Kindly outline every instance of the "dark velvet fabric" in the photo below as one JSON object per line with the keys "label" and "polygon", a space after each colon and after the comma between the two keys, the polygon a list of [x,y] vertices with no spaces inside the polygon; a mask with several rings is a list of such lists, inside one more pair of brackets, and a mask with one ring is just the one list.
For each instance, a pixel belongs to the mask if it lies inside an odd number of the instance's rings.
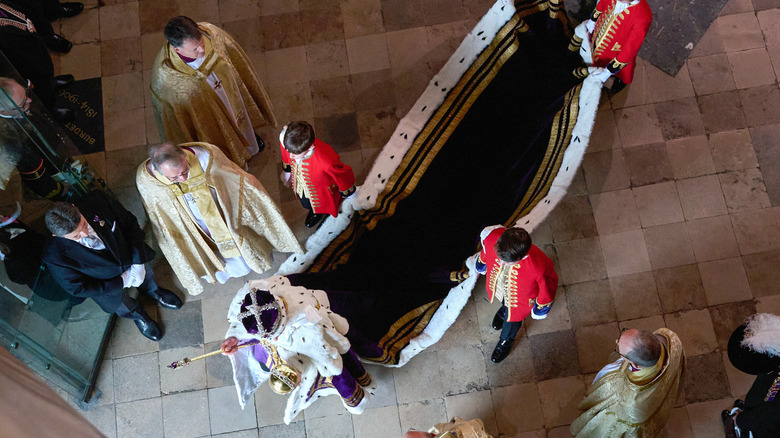
{"label": "dark velvet fabric", "polygon": [[[273,295],[269,292],[264,290],[258,290],[248,293],[245,297],[240,309],[240,313],[246,312],[248,307],[252,304],[250,293],[256,293],[258,307],[274,301]],[[272,328],[278,317],[278,311],[269,309],[262,312],[260,318],[263,327],[266,332]],[[248,333],[253,334],[258,334],[258,326],[257,319],[253,315],[244,318],[241,320],[242,324]]]}
{"label": "dark velvet fabric", "polygon": [[480,232],[484,227],[506,222],[519,206],[545,155],[555,114],[562,108],[565,94],[578,83],[571,72],[578,64],[578,58],[570,57],[563,23],[549,19],[545,11],[524,19],[533,30],[519,35],[519,48],[488,85],[459,123],[450,137],[435,157],[413,192],[399,203],[394,215],[379,222],[373,230],[366,230],[357,240],[346,263],[332,270],[317,273],[309,272],[288,276],[292,284],[327,291],[333,311],[345,317],[350,323],[349,338],[355,351],[364,358],[376,358],[382,354],[377,344],[399,318],[421,305],[443,299],[456,284],[449,279],[450,272],[463,269],[463,261],[478,250]]}

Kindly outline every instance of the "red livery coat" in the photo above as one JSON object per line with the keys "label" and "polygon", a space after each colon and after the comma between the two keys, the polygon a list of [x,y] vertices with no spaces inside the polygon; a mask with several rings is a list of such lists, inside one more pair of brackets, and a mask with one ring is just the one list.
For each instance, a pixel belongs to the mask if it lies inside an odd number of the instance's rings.
{"label": "red livery coat", "polygon": [[591,47],[594,66],[608,68],[612,71],[619,70],[613,74],[627,84],[631,83],[633,78],[637,54],[650,27],[652,20],[652,13],[646,0],[640,0],[638,4],[632,5],[613,18],[611,13],[617,4],[617,0],[599,0],[596,9],[591,17],[596,23],[591,39]]}
{"label": "red livery coat", "polygon": [[[514,265],[504,267],[504,270],[510,269],[506,276],[508,283],[504,299],[504,304],[508,309],[506,321],[512,322],[521,321],[529,315],[534,305],[544,306],[552,304],[555,298],[558,282],[558,276],[554,269],[552,260],[548,257],[536,246],[532,245],[530,250],[526,256]],[[486,287],[489,298],[492,303],[497,282],[501,280],[500,267],[494,247],[498,239],[507,228],[499,227],[488,234],[482,242],[483,248],[479,258],[486,266],[487,283]]]}
{"label": "red livery coat", "polygon": [[301,160],[300,166],[290,155],[284,145],[280,143],[284,171],[292,173],[291,177],[293,190],[297,193],[296,180],[297,173],[301,172],[308,192],[313,211],[318,214],[322,213],[337,217],[338,209],[342,199],[342,192],[347,193],[354,187],[355,177],[351,167],[341,162],[339,156],[330,145],[315,138],[314,145],[314,153],[310,156]]}

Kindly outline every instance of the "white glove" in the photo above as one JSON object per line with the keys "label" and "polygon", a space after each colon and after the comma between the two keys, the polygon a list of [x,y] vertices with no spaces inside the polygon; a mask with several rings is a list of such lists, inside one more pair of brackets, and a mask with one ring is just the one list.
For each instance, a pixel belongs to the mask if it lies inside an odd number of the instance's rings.
{"label": "white glove", "polygon": [[589,34],[592,34],[595,29],[596,22],[591,19],[589,19],[586,23],[585,27]]}
{"label": "white glove", "polygon": [[135,277],[135,281],[131,286],[136,287],[140,286],[143,282],[145,278],[145,264],[136,264],[131,267],[134,271]]}
{"label": "white glove", "polygon": [[465,263],[466,267],[471,271],[475,271],[476,269],[476,261],[479,255],[480,254],[474,254],[467,259]]}
{"label": "white glove", "polygon": [[284,137],[288,126],[286,125],[285,125],[280,133],[279,138],[280,143],[283,145],[284,145]]}
{"label": "white glove", "polygon": [[280,174],[280,179],[284,186],[286,187],[290,187],[291,185],[291,172],[287,172],[283,171]]}
{"label": "white glove", "polygon": [[598,79],[603,83],[612,75],[610,71],[604,68],[600,67],[588,67],[589,75],[594,77]]}
{"label": "white glove", "polygon": [[120,275],[122,279],[123,283],[123,288],[127,288],[132,287],[131,282],[133,277],[132,266],[131,268],[127,270]]}

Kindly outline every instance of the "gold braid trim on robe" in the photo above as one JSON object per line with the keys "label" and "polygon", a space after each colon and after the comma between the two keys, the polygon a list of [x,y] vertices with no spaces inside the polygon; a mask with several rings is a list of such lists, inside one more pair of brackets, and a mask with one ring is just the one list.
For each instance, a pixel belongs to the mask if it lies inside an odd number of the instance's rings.
{"label": "gold braid trim on robe", "polygon": [[[209,163],[204,171],[206,183],[216,190],[219,207],[224,215],[226,224],[244,260],[251,269],[260,274],[271,267],[271,251],[303,253],[303,249],[276,206],[257,179],[229,160],[216,146],[205,143],[190,143],[180,145],[204,148],[209,154]],[[209,283],[215,283],[215,272],[224,270],[224,265],[199,229],[189,217],[189,212],[177,200],[172,191],[149,172],[148,158],[137,168],[136,183],[151,223],[156,238],[162,251],[178,278],[191,295],[197,295],[204,290],[199,278],[205,276]]]}
{"label": "gold braid trim on robe", "polygon": [[[206,81],[207,75],[186,65],[166,42],[156,57],[152,70],[151,95],[155,117],[162,141],[169,141],[177,144],[194,141],[200,141],[218,145],[227,156],[239,166],[243,166],[250,157],[243,134],[239,131],[219,97]],[[254,129],[269,125],[277,125],[270,100],[247,55],[228,33],[211,24],[203,22],[198,24],[215,53],[220,58],[218,76],[220,81],[227,82],[229,78],[223,78],[223,71],[230,71],[239,95],[246,109],[246,117]],[[233,105],[236,117],[241,119],[240,110]]]}
{"label": "gold braid trim on robe", "polygon": [[485,430],[483,421],[480,419],[464,420],[456,416],[454,419],[447,423],[441,423],[436,425],[430,429],[429,433],[434,433],[438,437],[443,436],[447,432],[455,432],[458,438],[493,438]]}
{"label": "gold braid trim on robe", "polygon": [[665,328],[661,328],[653,333],[665,337],[667,341],[668,363],[653,380],[644,385],[635,385],[629,378],[629,363],[625,360],[618,369],[606,374],[588,389],[583,400],[579,405],[579,409],[584,412],[571,424],[570,432],[578,438],[629,437],[654,437],[662,431],[679,394],[685,358],[681,342],[675,333]]}

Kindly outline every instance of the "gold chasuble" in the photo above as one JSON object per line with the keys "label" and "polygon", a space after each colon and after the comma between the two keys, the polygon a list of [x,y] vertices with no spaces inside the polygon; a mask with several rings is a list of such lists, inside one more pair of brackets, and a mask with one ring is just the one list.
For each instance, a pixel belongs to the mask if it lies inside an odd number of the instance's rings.
{"label": "gold chasuble", "polygon": [[485,431],[484,422],[480,419],[464,420],[456,416],[450,422],[437,424],[428,432],[435,433],[437,438],[493,438]]}
{"label": "gold chasuble", "polygon": [[[191,168],[188,180],[178,186],[170,185],[152,174],[148,158],[139,166],[136,173],[136,182],[156,238],[163,253],[182,284],[192,296],[204,291],[200,280],[203,276],[211,284],[216,283],[215,272],[225,270],[224,262],[220,257],[242,256],[249,267],[260,274],[272,267],[271,251],[303,253],[303,249],[276,206],[257,179],[229,160],[216,146],[205,143],[188,143],[180,146],[205,149],[209,156],[209,163],[204,170],[195,156],[188,151],[187,157]],[[195,195],[195,201],[209,228],[212,238],[205,235],[195,221],[183,198],[184,192]],[[213,202],[211,188],[216,192],[217,202]],[[216,225],[217,220],[224,225]]]}
{"label": "gold chasuble", "polygon": [[[248,144],[243,134],[247,125],[254,129],[269,125],[273,126],[277,124],[269,98],[247,55],[228,33],[209,23],[198,23],[204,37],[206,54],[203,62],[198,69],[194,69],[185,63],[167,42],[155,58],[152,70],[151,94],[155,117],[162,141],[168,141],[178,144],[194,141],[200,141],[218,145],[231,160],[243,167],[250,156],[247,150]],[[211,72],[216,74],[235,114],[235,120],[207,81]]]}
{"label": "gold chasuble", "polygon": [[618,369],[606,374],[589,388],[578,408],[584,412],[571,424],[570,431],[577,438],[632,437],[650,438],[656,436],[662,431],[679,394],[684,366],[684,354],[681,342],[675,333],[664,327],[654,332],[666,338],[668,348],[665,348],[657,364],[637,371],[630,371],[628,361],[624,361]]}

